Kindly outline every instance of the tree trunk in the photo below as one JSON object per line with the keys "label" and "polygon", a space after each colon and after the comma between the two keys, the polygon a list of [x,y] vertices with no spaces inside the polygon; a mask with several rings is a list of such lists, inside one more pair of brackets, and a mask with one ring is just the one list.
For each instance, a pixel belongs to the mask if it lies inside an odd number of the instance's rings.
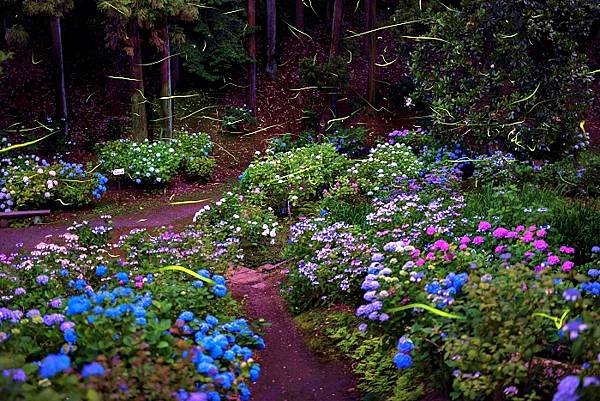
{"label": "tree trunk", "polygon": [[[338,56],[339,52],[342,31],[343,13],[343,0],[335,0],[333,8],[331,31],[331,43],[329,57],[330,62],[334,58]],[[327,130],[331,116],[335,116],[337,109],[337,105],[338,91],[334,89],[329,97],[329,105],[325,107],[324,111],[323,111],[319,125],[319,137],[318,135],[319,142],[322,138],[322,134]]]}
{"label": "tree trunk", "polygon": [[269,78],[273,80],[276,78],[277,71],[276,50],[276,0],[267,0],[267,59],[266,72]]}
{"label": "tree trunk", "polygon": [[161,137],[165,137],[172,138],[173,132],[173,107],[172,94],[171,73],[170,50],[170,45],[168,27],[166,20],[164,26],[161,28],[163,41],[161,51],[161,57],[162,61],[160,66],[161,84],[161,89],[160,93],[161,97],[161,106],[162,114],[161,119],[163,128]]}
{"label": "tree trunk", "polygon": [[[376,58],[376,32],[371,32],[367,38],[368,44],[367,49],[367,53],[369,61],[368,72],[368,100],[371,105],[375,105],[376,89],[376,82],[375,78],[376,64],[375,66]],[[374,29],[376,25],[376,0],[366,0],[367,31]]]}
{"label": "tree trunk", "polygon": [[255,0],[248,0],[248,25],[250,32],[248,39],[248,52],[250,60],[250,63],[248,71],[248,79],[249,83],[248,88],[248,107],[256,117],[256,76],[257,72],[256,55],[256,36],[255,32],[256,18]]}
{"label": "tree trunk", "polygon": [[341,38],[343,17],[343,0],[335,0],[334,5],[332,20],[331,36],[330,59],[338,55],[339,51]]}
{"label": "tree trunk", "polygon": [[54,60],[56,69],[55,72],[57,85],[56,100],[56,114],[66,136],[68,133],[68,124],[67,103],[65,79],[62,39],[61,26],[61,19],[57,16],[52,16],[51,19],[52,47]]}
{"label": "tree trunk", "polygon": [[303,0],[296,0],[295,21],[296,28],[301,29],[299,30],[304,30],[304,7]]}
{"label": "tree trunk", "polygon": [[142,55],[141,42],[139,32],[139,28],[136,21],[130,22],[130,35],[132,50],[132,58],[131,63],[133,83],[133,90],[131,98],[131,112],[133,139],[140,142],[148,138],[148,131],[146,111],[145,106],[144,83],[142,64]]}

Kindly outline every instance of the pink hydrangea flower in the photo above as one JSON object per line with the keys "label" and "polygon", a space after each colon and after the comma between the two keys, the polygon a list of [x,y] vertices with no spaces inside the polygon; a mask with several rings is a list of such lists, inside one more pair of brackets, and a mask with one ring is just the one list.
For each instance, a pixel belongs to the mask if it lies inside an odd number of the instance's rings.
{"label": "pink hydrangea flower", "polygon": [[543,251],[547,249],[548,248],[548,244],[543,240],[535,240],[533,244],[536,250]]}
{"label": "pink hydrangea flower", "polygon": [[493,231],[493,236],[498,239],[503,238],[505,238],[508,232],[509,231],[505,228],[501,227],[497,228]]}
{"label": "pink hydrangea flower", "polygon": [[432,260],[435,259],[435,254],[432,252],[428,252],[426,256],[427,261],[428,260]]}
{"label": "pink hydrangea flower", "polygon": [[436,232],[436,228],[432,226],[429,226],[426,230],[426,234],[430,236],[433,236]]}
{"label": "pink hydrangea flower", "polygon": [[472,240],[466,235],[464,236],[460,239],[460,243],[463,244],[467,244]]}
{"label": "pink hydrangea flower", "polygon": [[415,262],[416,266],[420,266],[419,267],[425,264],[425,260],[422,258],[420,258]]}
{"label": "pink hydrangea flower", "polygon": [[491,224],[489,222],[485,221],[481,221],[478,225],[478,230],[481,231],[487,231],[491,228]]}
{"label": "pink hydrangea flower", "polygon": [[525,227],[522,225],[520,225],[516,227],[515,230],[516,232],[520,232],[525,230]]}
{"label": "pink hydrangea flower", "polygon": [[560,263],[560,259],[558,256],[554,255],[550,255],[549,257],[548,255],[547,261],[549,265],[555,265]]}
{"label": "pink hydrangea flower", "polygon": [[547,232],[545,229],[539,229],[538,231],[537,229],[536,235],[541,238],[545,236],[546,236]]}
{"label": "pink hydrangea flower", "polygon": [[437,249],[442,251],[445,252],[449,249],[449,244],[444,240],[438,240],[434,242],[433,249]]}
{"label": "pink hydrangea flower", "polygon": [[473,244],[478,245],[479,245],[483,244],[484,240],[485,239],[481,236],[477,236],[473,238]]}
{"label": "pink hydrangea flower", "polygon": [[568,254],[573,254],[575,253],[575,249],[571,247],[567,246],[562,246],[559,248],[560,252],[562,252]]}
{"label": "pink hydrangea flower", "polygon": [[565,272],[569,272],[574,266],[574,262],[570,261],[565,261],[562,265],[562,270]]}
{"label": "pink hydrangea flower", "polygon": [[532,241],[533,241],[534,238],[532,233],[528,231],[529,232],[525,232],[521,239],[524,243],[528,243]]}
{"label": "pink hydrangea flower", "polygon": [[506,235],[506,238],[510,238],[513,239],[518,237],[518,232],[514,231],[508,231]]}

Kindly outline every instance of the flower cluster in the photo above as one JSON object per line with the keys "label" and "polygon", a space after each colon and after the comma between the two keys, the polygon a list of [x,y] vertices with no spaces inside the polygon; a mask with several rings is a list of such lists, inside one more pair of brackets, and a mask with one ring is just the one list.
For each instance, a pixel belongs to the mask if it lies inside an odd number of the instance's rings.
{"label": "flower cluster", "polygon": [[371,196],[379,192],[389,191],[393,189],[398,180],[400,180],[417,177],[422,166],[416,155],[413,153],[411,148],[401,143],[397,143],[393,145],[386,143],[384,144],[379,144],[369,152],[367,158],[357,161],[347,172],[350,179],[357,182],[367,195]]}
{"label": "flower cluster", "polygon": [[[246,320],[230,315],[232,301],[223,276],[207,269],[195,269],[198,279],[171,272],[158,272],[157,265],[178,264],[189,266],[206,265],[213,249],[199,250],[204,244],[202,235],[191,229],[182,233],[164,231],[154,236],[141,229],[121,237],[116,251],[108,242],[109,224],[93,228],[85,222],[72,227],[63,237],[64,245],[40,244],[32,251],[0,256],[1,302],[8,306],[0,308],[0,356],[16,356],[11,365],[3,368],[0,381],[9,394],[18,394],[26,384],[35,392],[49,391],[78,399],[92,388],[100,393],[116,391],[115,398],[125,400],[142,384],[130,379],[129,369],[142,361],[145,366],[163,370],[159,390],[152,399],[202,399],[220,401],[234,397],[247,401],[250,396],[249,383],[258,379],[261,369],[253,360],[254,350],[265,347],[262,338],[255,334]],[[150,383],[158,378],[147,377]]]}
{"label": "flower cluster", "polygon": [[50,162],[33,155],[12,157],[0,160],[0,212],[7,212],[45,206],[51,204],[57,207],[65,205],[79,207],[86,205],[94,199],[99,200],[106,190],[108,179],[99,173],[90,173],[86,171],[83,165],[59,160]]}
{"label": "flower cluster", "polygon": [[[200,171],[207,176],[199,178],[208,178],[212,172],[214,162],[207,160],[212,148],[212,143],[208,135],[201,133],[190,134],[184,131],[179,138],[155,142],[145,141],[140,143],[129,140],[121,140],[104,143],[99,150],[99,157],[105,172],[110,173],[118,169],[124,169],[126,176],[136,184],[155,185],[162,185],[168,183],[183,166],[190,171]],[[199,168],[199,163],[208,164],[208,168]]]}

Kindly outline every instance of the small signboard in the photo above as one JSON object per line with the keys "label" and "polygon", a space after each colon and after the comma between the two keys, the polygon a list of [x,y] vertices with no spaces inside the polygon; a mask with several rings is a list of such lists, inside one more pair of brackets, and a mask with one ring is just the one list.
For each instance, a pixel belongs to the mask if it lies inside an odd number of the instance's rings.
{"label": "small signboard", "polygon": [[112,171],[112,173],[114,176],[118,176],[126,174],[125,173],[125,169],[123,168],[119,168],[121,169],[116,169]]}

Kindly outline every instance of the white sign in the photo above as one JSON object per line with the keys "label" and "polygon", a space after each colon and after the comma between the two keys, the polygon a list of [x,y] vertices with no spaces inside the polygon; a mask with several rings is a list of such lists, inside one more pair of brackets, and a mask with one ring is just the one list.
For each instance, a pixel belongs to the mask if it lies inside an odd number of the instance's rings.
{"label": "white sign", "polygon": [[116,169],[112,171],[112,173],[114,176],[118,176],[126,174],[125,173],[125,172],[124,168],[119,168],[121,169]]}

